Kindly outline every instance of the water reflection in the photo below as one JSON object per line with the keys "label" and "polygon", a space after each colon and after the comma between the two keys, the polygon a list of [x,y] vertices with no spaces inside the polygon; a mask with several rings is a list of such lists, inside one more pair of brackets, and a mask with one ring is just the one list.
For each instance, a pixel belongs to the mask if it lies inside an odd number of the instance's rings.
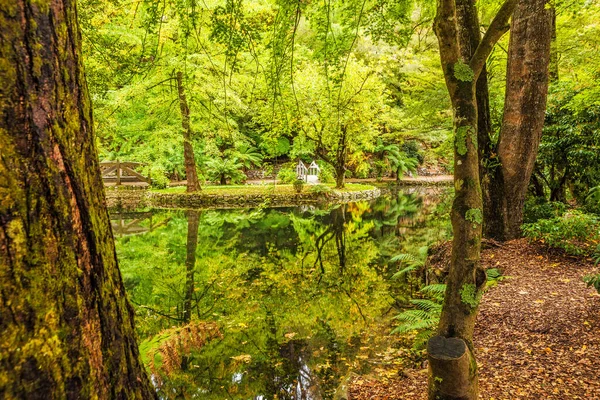
{"label": "water reflection", "polygon": [[[408,246],[419,246],[423,239],[413,232],[426,221],[423,196],[413,194],[384,197],[372,202],[360,202],[322,208],[309,207],[241,210],[163,211],[151,212],[149,218],[134,218],[139,234],[116,236],[118,255],[127,291],[136,308],[138,332],[143,342],[140,348],[145,363],[150,366],[162,398],[243,399],[331,399],[341,393],[345,377],[351,369],[362,368],[356,355],[377,322],[409,288],[391,286],[389,258]],[[125,225],[131,221],[124,220],[116,225]],[[112,214],[122,220],[124,215]],[[429,227],[423,234],[431,235]]]}

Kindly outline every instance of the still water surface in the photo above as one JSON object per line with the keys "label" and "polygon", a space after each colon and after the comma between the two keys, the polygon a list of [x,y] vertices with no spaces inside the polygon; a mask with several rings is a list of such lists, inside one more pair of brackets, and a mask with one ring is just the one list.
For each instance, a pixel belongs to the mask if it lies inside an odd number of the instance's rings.
{"label": "still water surface", "polygon": [[417,253],[444,234],[445,225],[432,215],[439,198],[438,192],[387,195],[372,201],[322,207],[168,211],[160,210],[111,214],[120,265],[128,294],[135,307],[141,354],[163,398],[240,399],[331,399],[341,394],[350,372],[363,373],[369,370],[368,354],[381,332],[389,332],[389,319],[410,294],[411,288],[405,283],[389,280],[399,265],[388,262],[392,256],[404,252]]}

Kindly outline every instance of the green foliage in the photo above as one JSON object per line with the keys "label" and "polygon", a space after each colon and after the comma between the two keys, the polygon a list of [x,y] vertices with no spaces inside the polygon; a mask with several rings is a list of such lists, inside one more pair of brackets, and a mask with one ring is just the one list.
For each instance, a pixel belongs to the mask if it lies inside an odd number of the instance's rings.
{"label": "green foliage", "polygon": [[413,299],[409,300],[414,308],[404,310],[393,318],[399,321],[399,325],[394,328],[391,333],[396,334],[404,334],[416,332],[413,347],[417,349],[421,349],[425,347],[428,339],[433,335],[438,324],[442,308],[443,297],[445,290],[445,285],[430,285],[422,288],[420,292],[425,298]]}
{"label": "green foliage", "polygon": [[323,184],[317,184],[315,185],[310,185],[309,190],[310,193],[314,193],[321,194],[327,193],[331,191],[331,189],[330,187]]}
{"label": "green foliage", "polygon": [[321,170],[319,174],[319,181],[323,183],[331,183],[335,182],[335,175],[333,169],[331,165],[325,163],[319,162],[319,167],[320,165]]}
{"label": "green foliage", "polygon": [[401,151],[405,153],[408,158],[412,158],[417,160],[420,165],[424,162],[425,158],[420,148],[415,140],[408,140],[403,143],[401,147]]}
{"label": "green foliage", "polygon": [[205,165],[206,173],[211,181],[226,184],[228,180],[232,183],[238,183],[245,180],[245,176],[241,171],[243,165],[234,158],[216,157],[209,160]]}
{"label": "green foliage", "polygon": [[295,168],[295,166],[292,162],[291,164],[287,164],[284,166],[278,171],[277,178],[279,180],[283,183],[294,183],[298,178],[297,179],[297,174]]}
{"label": "green foliage", "polygon": [[454,140],[456,151],[459,155],[463,156],[467,154],[467,135],[469,131],[469,126],[460,126],[456,127]]}
{"label": "green foliage", "polygon": [[481,209],[468,209],[465,214],[465,218],[466,220],[471,222],[475,225],[476,224],[482,224],[483,222],[483,215]]}
{"label": "green foliage", "polygon": [[482,296],[482,292],[477,290],[477,287],[473,284],[464,284],[460,290],[461,302],[470,307],[471,311],[475,310],[478,306]]}
{"label": "green foliage", "polygon": [[595,86],[583,87],[579,84],[572,84],[565,82],[551,88],[551,92],[549,96],[544,132],[538,155],[535,173],[540,183],[551,201],[567,201],[567,188],[573,197],[583,204],[587,196],[593,188],[600,185],[600,153],[598,149],[600,145],[600,93]]}
{"label": "green foliage", "polygon": [[597,216],[574,210],[559,217],[551,219],[541,219],[533,223],[525,224],[522,226],[523,234],[530,239],[539,241],[549,246],[562,249],[568,253],[574,255],[579,255],[592,256],[597,250],[597,244],[600,243],[600,222]]}
{"label": "green foliage", "polygon": [[247,143],[241,142],[230,152],[232,157],[246,169],[254,167],[258,167],[261,165],[263,157],[261,153],[254,147]]}
{"label": "green foliage", "polygon": [[585,200],[586,207],[588,210],[597,214],[600,214],[600,185],[591,188],[588,193]]}
{"label": "green foliage", "polygon": [[530,198],[526,200],[524,207],[524,223],[534,223],[541,219],[551,219],[560,217],[567,211],[567,204],[560,202],[552,202],[548,201],[544,198]]}
{"label": "green foliage", "polygon": [[390,263],[399,263],[399,266],[401,269],[392,275],[390,279],[397,279],[415,271],[418,268],[423,266],[424,264],[423,260],[420,259],[411,254],[405,253],[400,254],[396,255],[389,260]]}
{"label": "green foliage", "polygon": [[583,278],[584,282],[586,283],[588,287],[594,287],[600,294],[600,275],[590,275]]}
{"label": "green foliage", "polygon": [[454,64],[454,75],[457,80],[464,82],[472,82],[474,78],[474,73],[472,69],[466,64],[461,61],[460,61]]}
{"label": "green foliage", "polygon": [[294,190],[298,193],[301,193],[305,184],[305,181],[301,179],[296,179],[293,183]]}

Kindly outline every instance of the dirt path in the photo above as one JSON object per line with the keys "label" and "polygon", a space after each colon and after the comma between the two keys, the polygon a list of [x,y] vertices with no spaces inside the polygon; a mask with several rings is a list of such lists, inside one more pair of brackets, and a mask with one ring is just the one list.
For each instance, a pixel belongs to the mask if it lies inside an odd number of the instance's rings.
{"label": "dirt path", "polygon": [[[580,277],[599,270],[590,262],[582,262],[545,249],[538,245],[530,245],[524,240],[517,240],[498,248],[485,250],[482,255],[483,263],[489,267],[499,267],[508,278],[487,293],[482,301],[475,334],[475,341],[479,366],[481,398],[486,400],[543,399],[583,399],[587,400],[600,399],[600,295],[583,283]],[[357,378],[349,391],[350,400],[381,399],[426,400],[426,369],[404,372],[405,378],[397,377],[385,383],[374,379]]]}

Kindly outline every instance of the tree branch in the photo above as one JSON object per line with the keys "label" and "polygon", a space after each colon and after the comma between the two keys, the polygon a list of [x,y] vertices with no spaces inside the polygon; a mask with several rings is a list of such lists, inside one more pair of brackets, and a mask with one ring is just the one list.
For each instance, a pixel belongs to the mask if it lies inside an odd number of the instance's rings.
{"label": "tree branch", "polygon": [[472,57],[470,63],[470,67],[474,73],[474,80],[476,82],[495,44],[510,28],[509,21],[517,5],[519,0],[506,0],[494,18],[485,34]]}

